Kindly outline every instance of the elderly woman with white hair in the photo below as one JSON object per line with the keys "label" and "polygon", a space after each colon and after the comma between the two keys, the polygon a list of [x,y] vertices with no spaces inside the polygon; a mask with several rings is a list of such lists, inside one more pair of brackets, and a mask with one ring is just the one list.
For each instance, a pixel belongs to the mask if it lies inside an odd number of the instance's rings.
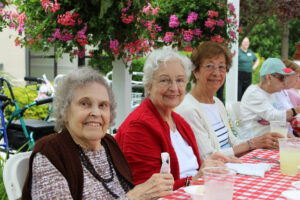
{"label": "elderly woman with white hair", "polygon": [[[282,110],[280,110],[276,101],[274,97],[274,93],[279,92],[285,88],[287,83],[286,78],[291,75],[293,75],[296,73],[291,69],[286,67],[284,63],[280,59],[276,58],[268,58],[262,65],[260,71],[260,83],[255,85],[251,85],[245,92],[241,102],[241,120],[240,124],[242,129],[239,133],[241,137],[245,138],[250,139],[254,137],[263,135],[265,133],[270,131],[270,121],[279,121],[285,123],[290,120],[300,112],[300,106],[287,108]],[[274,139],[273,143],[274,147],[278,147],[278,141]]]}
{"label": "elderly woman with white hair", "polygon": [[117,133],[116,138],[132,170],[134,183],[137,184],[142,183],[150,177],[154,173],[160,172],[161,166],[161,153],[166,152],[170,155],[170,170],[174,178],[174,189],[188,185],[190,180],[199,178],[202,174],[200,169],[206,166],[224,166],[223,162],[211,159],[221,158],[226,160],[226,157],[218,154],[213,156],[208,160],[201,164],[201,160],[199,154],[194,134],[188,123],[181,117],[172,110],[181,103],[185,95],[185,89],[191,73],[192,65],[189,59],[175,51],[171,50],[155,50],[150,54],[145,63],[143,80],[145,88],[146,97],[142,103],[131,113],[119,128]]}
{"label": "elderly woman with white hair", "polygon": [[53,103],[54,113],[56,120],[56,129],[59,133],[50,135],[38,141],[35,146],[30,159],[29,171],[24,186],[22,199],[103,199],[110,200],[114,199],[131,200],[145,200],[156,199],[163,196],[172,194],[172,190],[174,182],[173,178],[171,174],[155,174],[148,180],[144,183],[134,187],[130,168],[115,139],[106,133],[108,128],[113,122],[116,114],[115,109],[116,105],[112,91],[103,77],[103,76],[90,68],[80,68],[62,77],[57,85]]}

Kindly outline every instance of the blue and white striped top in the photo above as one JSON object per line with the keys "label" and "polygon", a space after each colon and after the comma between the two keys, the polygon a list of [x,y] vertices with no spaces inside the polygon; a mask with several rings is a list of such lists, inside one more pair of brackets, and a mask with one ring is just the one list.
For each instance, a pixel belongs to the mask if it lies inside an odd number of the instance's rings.
{"label": "blue and white striped top", "polygon": [[218,107],[216,103],[212,104],[207,104],[201,103],[205,112],[206,112],[206,115],[210,122],[218,139],[220,146],[221,149],[230,148],[231,146],[229,143],[229,138],[228,131],[221,118]]}

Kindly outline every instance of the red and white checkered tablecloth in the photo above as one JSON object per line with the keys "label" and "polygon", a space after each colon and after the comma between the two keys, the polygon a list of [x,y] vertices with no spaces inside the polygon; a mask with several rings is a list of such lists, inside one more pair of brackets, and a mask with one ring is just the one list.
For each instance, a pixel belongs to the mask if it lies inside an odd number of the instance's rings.
{"label": "red and white checkered tablecloth", "polygon": [[[244,175],[237,175],[234,187],[234,191],[233,200],[247,200],[251,199],[260,200],[285,200],[285,198],[281,196],[282,191],[291,190],[296,189],[290,184],[294,181],[300,181],[300,175],[294,176],[281,175],[280,170],[280,165],[272,162],[272,168],[270,171],[266,172],[264,178]],[[279,152],[274,150],[257,149],[245,155],[241,159],[246,163],[260,163],[264,161],[253,160],[252,158],[253,156],[263,158],[270,158],[279,160]],[[179,190],[175,191],[172,196],[165,197],[160,199],[167,200],[179,200],[183,199],[187,200],[191,200],[191,198],[181,187]]]}

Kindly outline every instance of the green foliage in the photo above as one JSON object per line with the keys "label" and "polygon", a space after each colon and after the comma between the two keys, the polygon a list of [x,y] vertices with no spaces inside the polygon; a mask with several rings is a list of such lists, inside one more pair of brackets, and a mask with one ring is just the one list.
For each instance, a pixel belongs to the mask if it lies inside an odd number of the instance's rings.
{"label": "green foliage", "polygon": [[6,200],[8,199],[4,185],[3,178],[3,172],[4,164],[6,161],[6,159],[1,156],[1,153],[0,155],[0,200]]}
{"label": "green foliage", "polygon": [[[37,96],[37,91],[32,91],[34,90],[27,88],[29,87],[16,87],[12,89],[14,90],[13,91],[16,99],[20,108],[21,108],[33,102],[34,100]],[[34,106],[30,108],[25,112],[23,117],[26,119],[44,119],[48,114],[49,109],[49,105],[41,105],[37,106]],[[7,106],[5,109],[5,117],[7,120],[15,109],[13,106]],[[9,97],[11,97],[7,89],[5,89],[4,94],[8,96]]]}
{"label": "green foliage", "polygon": [[[250,49],[262,56],[266,58],[270,57],[274,57],[281,58],[281,43],[282,35],[281,37],[282,30],[275,15],[272,17],[265,16],[264,23],[258,24],[255,26],[249,35],[250,43]],[[299,26],[300,28],[300,21],[295,19],[290,21],[289,30],[290,34],[289,37],[289,59],[293,59],[296,50],[295,45],[299,40],[300,31]]]}
{"label": "green foliage", "polygon": [[260,76],[259,72],[262,64],[265,60],[265,58],[261,57],[259,56],[261,55],[256,54],[257,58],[261,61],[260,62],[257,68],[253,71],[252,76],[252,84],[256,84],[260,82]]}

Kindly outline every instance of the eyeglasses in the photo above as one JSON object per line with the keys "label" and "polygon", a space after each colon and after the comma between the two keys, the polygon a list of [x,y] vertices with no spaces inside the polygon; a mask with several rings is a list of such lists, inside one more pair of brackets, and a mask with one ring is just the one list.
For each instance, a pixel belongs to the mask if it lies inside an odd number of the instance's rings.
{"label": "eyeglasses", "polygon": [[226,72],[226,66],[221,65],[219,66],[210,65],[206,65],[204,66],[207,71],[214,71],[218,69],[220,72]]}
{"label": "eyeglasses", "polygon": [[[171,87],[173,82],[173,79],[172,79],[168,77],[162,77],[158,79],[158,82],[161,87]],[[181,78],[177,78],[174,80],[177,85],[177,87],[185,87],[186,85],[186,79],[183,77],[179,77]]]}
{"label": "eyeglasses", "polygon": [[281,74],[270,74],[274,77],[277,78],[280,82],[284,82],[286,78],[287,77]]}

